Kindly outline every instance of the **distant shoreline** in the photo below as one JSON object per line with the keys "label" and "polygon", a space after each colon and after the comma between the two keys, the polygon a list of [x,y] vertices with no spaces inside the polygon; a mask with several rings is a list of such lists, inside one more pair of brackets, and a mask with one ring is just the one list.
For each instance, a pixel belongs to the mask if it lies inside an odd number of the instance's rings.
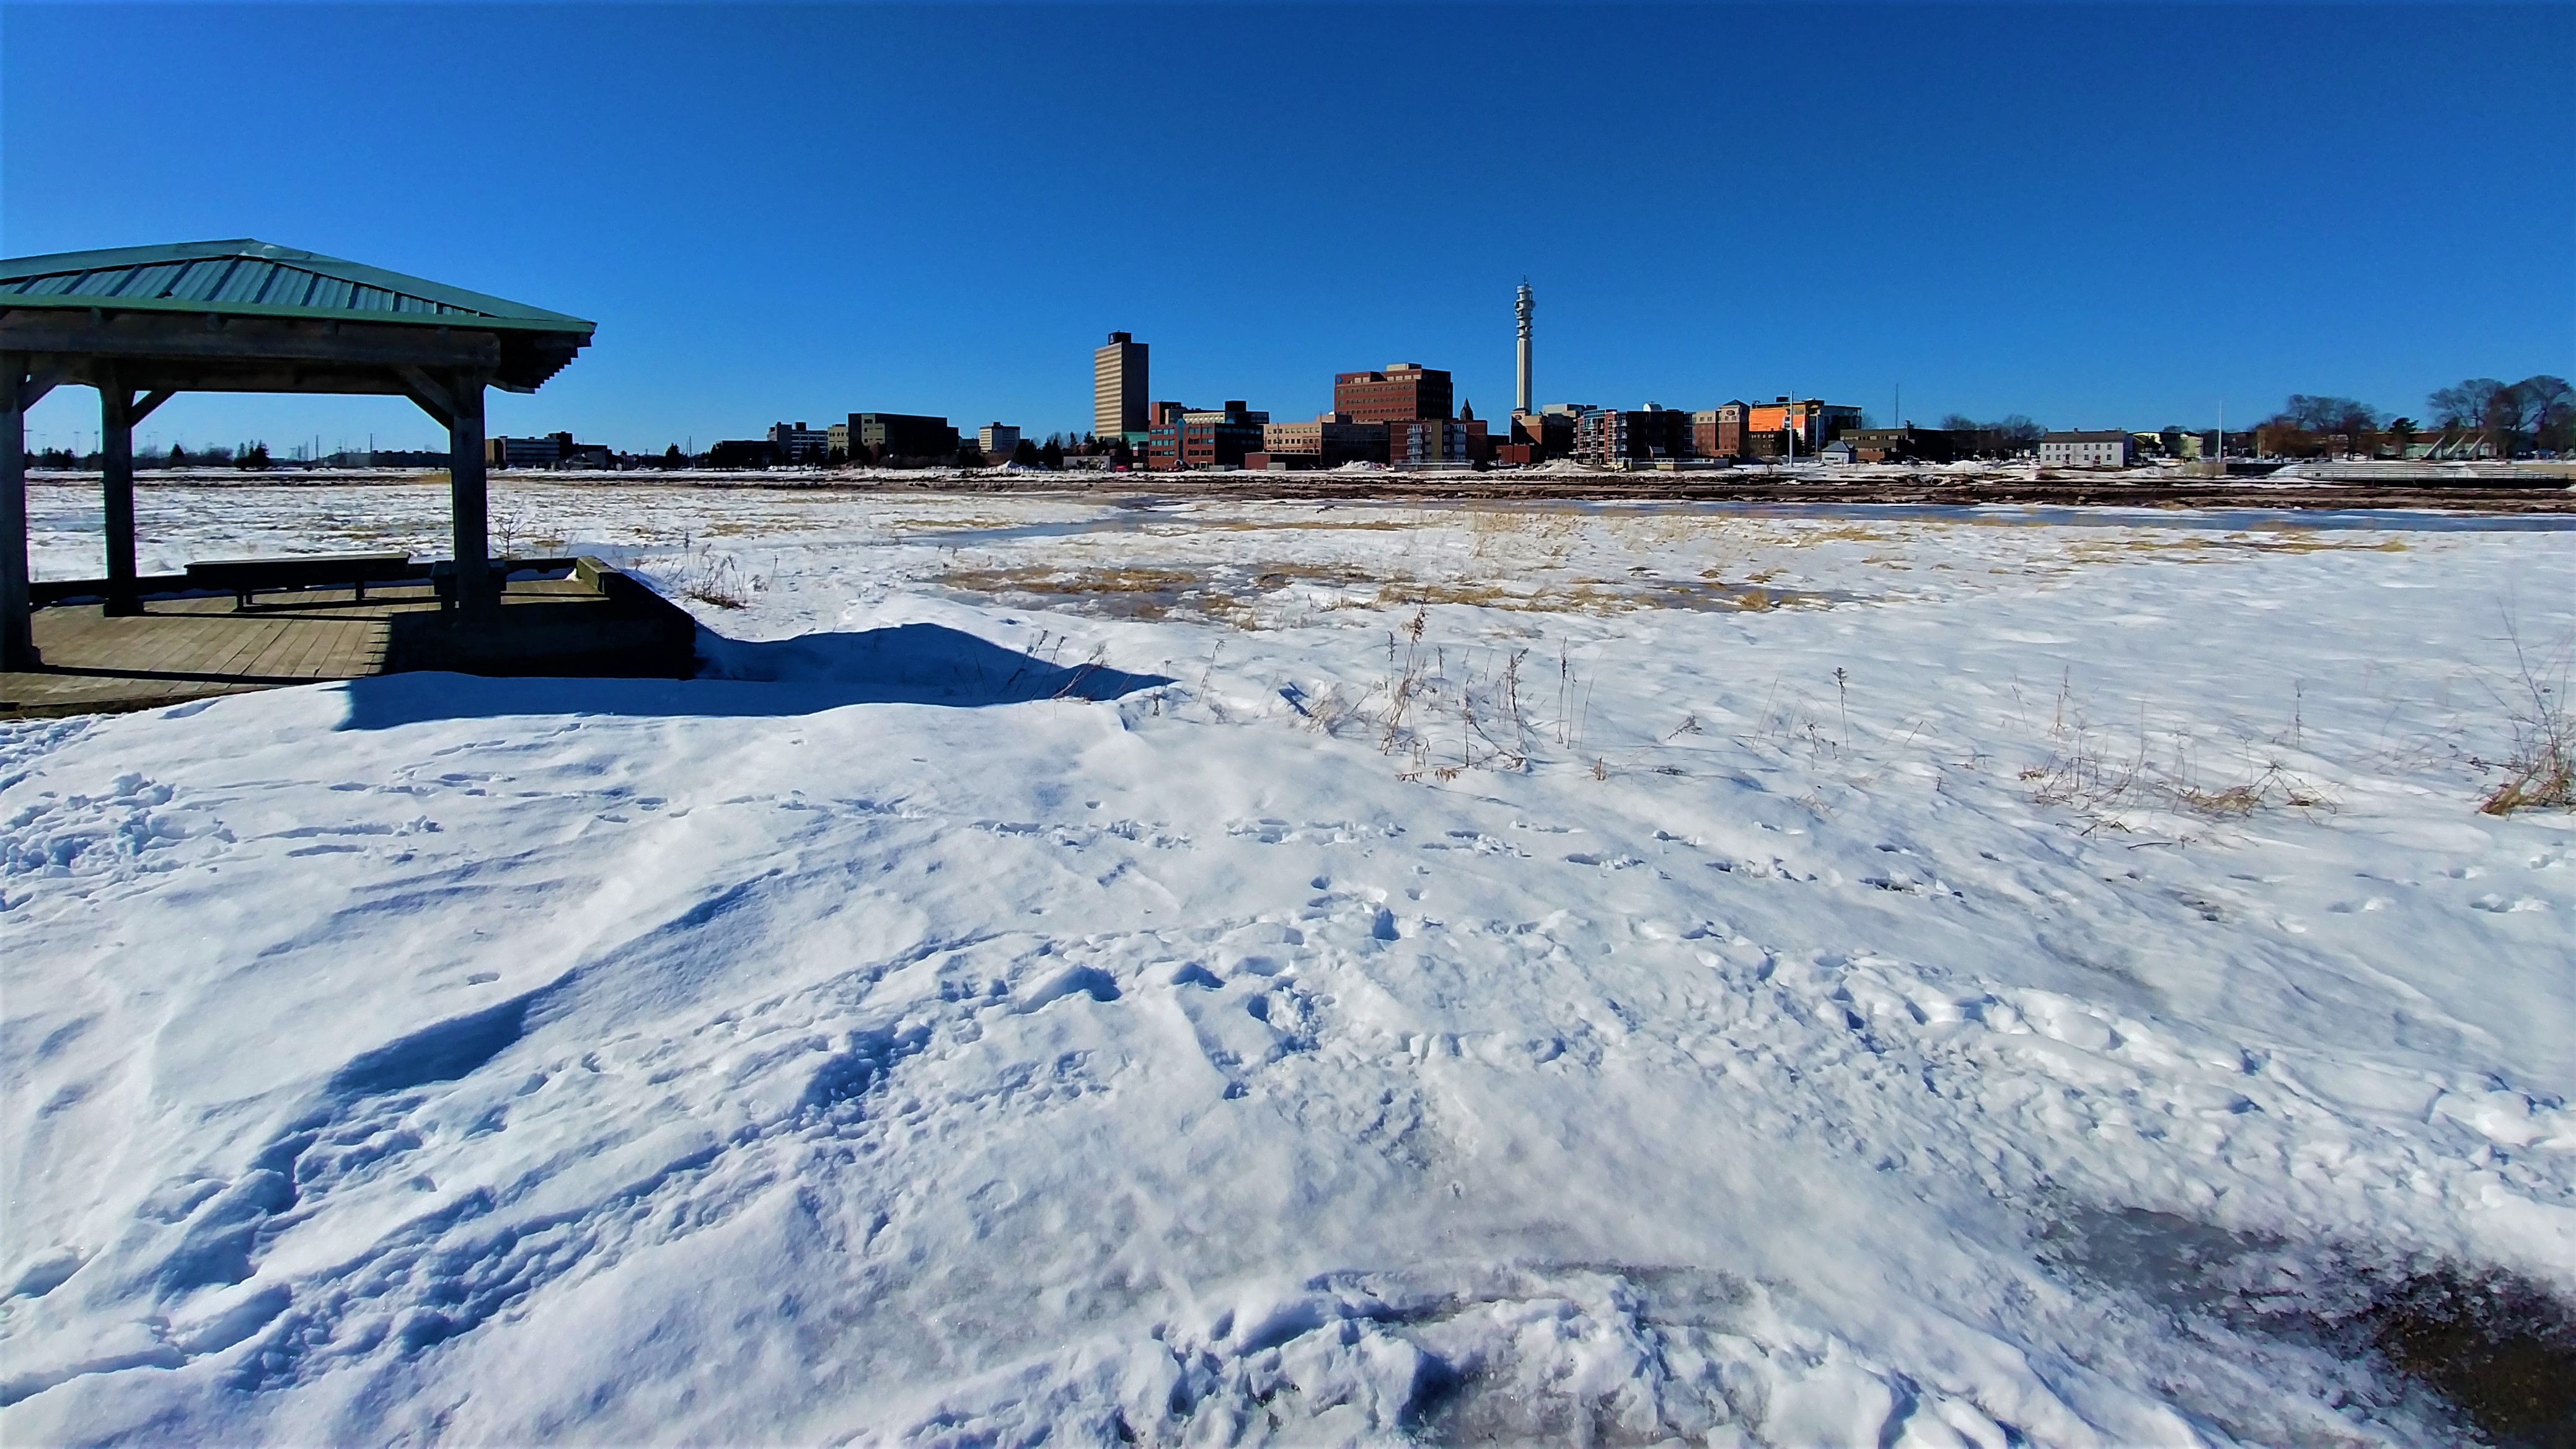
{"label": "distant shoreline", "polygon": [[[1456,471],[1107,473],[936,469],[745,472],[708,470],[495,471],[494,486],[654,486],[849,492],[1061,494],[1093,500],[1109,493],[1279,501],[1589,501],[1978,506],[2036,505],[2152,509],[2415,510],[2488,513],[2576,513],[2576,464],[2523,465],[2321,465],[2260,478],[2196,479],[2169,470],[1901,469],[1878,465],[1790,470],[1746,468],[1684,472]],[[446,483],[443,470],[271,469],[138,469],[138,487],[310,487]],[[30,485],[94,485],[97,471],[29,470]]]}

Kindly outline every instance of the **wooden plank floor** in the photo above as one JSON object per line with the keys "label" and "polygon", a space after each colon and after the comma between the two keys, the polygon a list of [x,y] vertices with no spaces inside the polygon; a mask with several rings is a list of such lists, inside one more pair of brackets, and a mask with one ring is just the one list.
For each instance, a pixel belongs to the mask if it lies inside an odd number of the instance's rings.
{"label": "wooden plank floor", "polygon": [[[150,599],[142,616],[107,617],[96,604],[47,607],[34,611],[32,630],[44,667],[32,672],[0,672],[0,719],[142,709],[265,688],[384,673],[392,614],[436,610],[430,586],[423,585],[371,588],[362,603],[347,589],[261,595],[252,611],[235,613],[232,598]],[[571,579],[511,582],[505,603],[590,593]]]}

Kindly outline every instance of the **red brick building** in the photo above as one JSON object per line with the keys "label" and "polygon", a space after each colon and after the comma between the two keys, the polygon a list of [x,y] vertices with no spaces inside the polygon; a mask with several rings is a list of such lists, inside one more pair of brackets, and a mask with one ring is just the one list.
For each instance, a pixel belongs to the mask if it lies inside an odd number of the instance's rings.
{"label": "red brick building", "polygon": [[1697,456],[1704,458],[1733,458],[1744,455],[1747,405],[1738,399],[1715,408],[1693,412],[1691,429],[1693,450]]}
{"label": "red brick building", "polygon": [[1390,422],[1419,419],[1447,419],[1453,416],[1452,374],[1444,370],[1428,369],[1412,363],[1393,363],[1383,371],[1345,372],[1335,376],[1333,411],[1358,422]]}

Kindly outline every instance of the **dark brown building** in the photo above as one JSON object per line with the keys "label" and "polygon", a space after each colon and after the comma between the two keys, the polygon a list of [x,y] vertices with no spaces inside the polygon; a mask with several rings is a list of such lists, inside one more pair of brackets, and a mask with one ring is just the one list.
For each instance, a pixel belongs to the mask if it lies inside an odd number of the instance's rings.
{"label": "dark brown building", "polygon": [[1244,401],[1230,399],[1221,410],[1183,410],[1177,405],[1159,405],[1149,430],[1148,467],[1155,471],[1174,471],[1201,468],[1238,468],[1244,466],[1246,455],[1263,450],[1263,430],[1268,421],[1267,412],[1250,411]]}
{"label": "dark brown building", "polygon": [[1573,452],[1576,419],[1585,408],[1556,408],[1537,412],[1512,414],[1509,439],[1496,453],[1501,461],[1526,464],[1567,457]]}
{"label": "dark brown building", "polygon": [[1841,439],[1851,445],[1855,462],[1949,462],[1981,452],[1979,432],[1917,428],[1910,424],[1897,428],[1865,428],[1846,431]]}
{"label": "dark brown building", "polygon": [[1427,369],[1412,363],[1393,363],[1382,371],[1346,372],[1335,376],[1333,411],[1359,422],[1390,422],[1419,419],[1446,419],[1453,416],[1452,376],[1445,370]]}

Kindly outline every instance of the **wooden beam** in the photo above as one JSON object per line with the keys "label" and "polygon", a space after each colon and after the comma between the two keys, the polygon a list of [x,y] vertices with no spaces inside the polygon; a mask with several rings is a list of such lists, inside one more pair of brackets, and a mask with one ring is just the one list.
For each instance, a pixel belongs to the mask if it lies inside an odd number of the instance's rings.
{"label": "wooden beam", "polygon": [[177,389],[159,388],[152,391],[133,406],[129,413],[129,422],[140,423],[176,393]]}
{"label": "wooden beam", "polygon": [[137,585],[133,458],[132,451],[133,393],[116,378],[113,364],[107,364],[96,378],[101,410],[101,488],[107,585],[104,613],[113,617],[142,613]]}
{"label": "wooden beam", "polygon": [[456,400],[446,385],[424,369],[416,366],[403,366],[393,370],[403,382],[405,393],[424,411],[443,426],[453,427],[456,414]]}
{"label": "wooden beam", "polygon": [[389,367],[282,362],[166,363],[134,359],[117,362],[120,377],[132,388],[143,391],[380,395],[406,396],[407,384]]}
{"label": "wooden beam", "polygon": [[27,503],[25,484],[24,409],[40,391],[31,386],[28,357],[21,353],[0,351],[0,671],[31,671],[41,662],[32,638]]}
{"label": "wooden beam", "polygon": [[452,406],[449,424],[451,451],[451,515],[458,626],[469,629],[487,629],[498,625],[500,583],[489,567],[484,395],[487,378],[483,373],[460,369],[445,379],[441,390]]}
{"label": "wooden beam", "polygon": [[86,311],[20,309],[0,319],[0,346],[15,351],[163,359],[247,360],[374,364],[410,363],[438,367],[475,366],[489,371],[501,361],[502,342],[495,332],[408,324],[327,322],[228,317],[213,331],[198,317],[163,313],[105,313],[95,322]]}

